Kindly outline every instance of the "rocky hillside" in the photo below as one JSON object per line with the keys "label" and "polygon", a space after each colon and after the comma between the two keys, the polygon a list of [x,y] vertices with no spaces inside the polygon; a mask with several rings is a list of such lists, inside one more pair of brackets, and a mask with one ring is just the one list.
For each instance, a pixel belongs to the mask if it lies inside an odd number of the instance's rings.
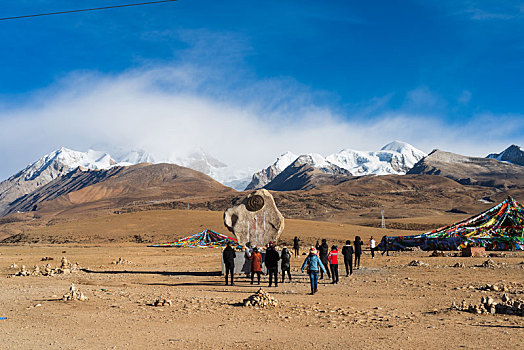
{"label": "rocky hillside", "polygon": [[462,184],[509,188],[514,187],[524,187],[524,167],[505,162],[502,162],[495,159],[470,157],[438,150],[435,150],[426,157],[417,163],[407,174],[416,174],[439,175],[452,179]]}
{"label": "rocky hillside", "polygon": [[46,155],[40,159],[6,180],[0,183],[0,216],[5,215],[8,210],[9,204],[21,197],[28,194],[54,180],[78,168],[85,169],[105,169],[117,164],[107,153],[94,151],[82,152],[73,151],[65,148],[61,148],[51,153]]}
{"label": "rocky hillside", "polygon": [[524,166],[524,150],[520,147],[516,145],[512,145],[500,153],[493,153],[488,155],[487,158],[497,159],[495,160],[503,161],[518,165]]}
{"label": "rocky hillside", "polygon": [[27,196],[20,198],[9,207],[8,212],[21,212],[34,210],[43,211],[61,211],[71,209],[76,207],[93,209],[114,208],[141,203],[159,202],[168,200],[188,198],[215,198],[225,194],[237,193],[234,190],[221,184],[204,174],[187,168],[171,164],[148,164],[147,163],[124,167],[117,167],[106,170],[96,171],[76,171],[56,179]]}

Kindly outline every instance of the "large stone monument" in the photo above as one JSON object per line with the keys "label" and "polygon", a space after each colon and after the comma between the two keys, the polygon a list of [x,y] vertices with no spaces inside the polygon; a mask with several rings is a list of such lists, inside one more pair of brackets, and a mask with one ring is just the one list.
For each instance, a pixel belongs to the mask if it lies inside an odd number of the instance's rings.
{"label": "large stone monument", "polygon": [[232,208],[227,209],[224,214],[224,223],[228,230],[232,232],[236,237],[241,245],[245,245],[247,242],[251,242],[252,246],[263,246],[272,241],[277,242],[284,228],[284,218],[276,206],[274,199],[270,192],[264,189],[260,189],[250,194],[238,205]]}

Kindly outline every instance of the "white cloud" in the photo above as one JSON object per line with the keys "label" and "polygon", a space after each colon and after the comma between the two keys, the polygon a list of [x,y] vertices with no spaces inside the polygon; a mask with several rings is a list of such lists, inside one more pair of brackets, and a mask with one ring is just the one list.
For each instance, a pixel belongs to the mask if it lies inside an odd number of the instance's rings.
{"label": "white cloud", "polygon": [[[232,167],[260,169],[273,162],[276,156],[288,150],[298,153],[315,152],[326,155],[344,148],[375,150],[394,139],[406,141],[427,152],[435,148],[471,155],[483,156],[492,152],[499,152],[512,143],[523,145],[523,115],[502,116],[483,114],[464,122],[449,123],[437,115],[409,114],[399,111],[369,115],[370,111],[363,107],[368,118],[336,115],[331,108],[315,105],[312,101],[313,92],[291,80],[250,81],[248,86],[235,89],[210,84],[206,78],[208,70],[185,64],[166,64],[127,72],[117,75],[104,75],[93,73],[75,73],[53,86],[32,96],[21,106],[0,111],[0,178],[6,178],[42,155],[62,146],[77,150],[86,150],[91,147],[111,153],[123,149],[143,149],[160,158],[173,158],[201,148]],[[419,90],[410,95],[411,100],[418,103],[439,104],[427,90]]]}

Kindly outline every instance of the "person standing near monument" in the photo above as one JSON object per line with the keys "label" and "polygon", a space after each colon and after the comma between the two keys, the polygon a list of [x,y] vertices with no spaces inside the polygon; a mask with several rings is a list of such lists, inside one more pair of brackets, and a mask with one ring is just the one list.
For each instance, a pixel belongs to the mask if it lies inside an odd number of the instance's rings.
{"label": "person standing near monument", "polygon": [[271,287],[274,278],[275,286],[276,288],[278,285],[278,262],[280,259],[280,257],[274,246],[274,242],[269,242],[269,246],[267,250],[266,249],[265,263],[269,276],[269,287]]}
{"label": "person standing near monument", "polygon": [[315,294],[318,290],[318,279],[319,269],[327,273],[327,272],[319,257],[317,255],[317,250],[313,247],[311,247],[309,255],[305,259],[301,268],[301,271],[304,272],[304,268],[306,268],[310,278],[311,288],[311,295]]}
{"label": "person standing near monument", "polygon": [[300,240],[296,235],[293,240],[293,246],[295,257],[298,257],[299,255],[300,244]]}
{"label": "person standing near monument", "polygon": [[247,242],[244,249],[244,256],[245,260],[244,265],[242,269],[243,272],[245,272],[247,278],[250,274],[251,270],[250,258],[253,252],[253,248],[251,246],[251,242]]}
{"label": "person standing near monument", "polygon": [[227,245],[223,252],[223,259],[225,267],[225,285],[228,285],[228,277],[229,273],[231,275],[230,280],[231,278],[231,285],[234,285],[234,281],[233,281],[235,261],[236,254],[234,250],[231,246],[231,243],[227,243]]}
{"label": "person standing near monument", "polygon": [[283,247],[281,254],[281,263],[282,279],[282,283],[284,283],[285,277],[285,273],[287,272],[289,278],[289,282],[293,281],[292,280],[290,272],[290,262],[291,254],[287,248],[288,247]]}
{"label": "person standing near monument", "polygon": [[355,257],[354,264],[355,268],[359,269],[360,267],[360,259],[362,252],[362,247],[363,243],[360,237],[361,236],[356,236],[354,242],[354,251]]}
{"label": "person standing near monument", "polygon": [[328,260],[330,264],[331,273],[332,279],[332,284],[337,284],[339,280],[338,273],[338,255],[339,251],[337,246],[333,245],[330,252],[328,256]]}
{"label": "person standing near monument", "polygon": [[263,259],[261,254],[256,246],[255,246],[251,255],[249,259],[252,263],[251,264],[251,284],[253,284],[254,280],[254,275],[257,274],[258,284],[259,286],[260,284],[261,275],[262,271],[262,267]]}
{"label": "person standing near monument", "polygon": [[[322,239],[322,243],[318,249],[319,255],[320,260],[321,260],[323,265],[327,267],[328,265],[328,261],[329,247],[327,243],[326,239]],[[330,272],[331,271],[327,270],[326,271],[328,278],[331,278]],[[320,274],[320,279],[323,279],[323,273],[321,269]]]}
{"label": "person standing near monument", "polygon": [[370,247],[371,255],[372,259],[374,259],[375,253],[376,242],[373,236],[371,236],[370,241]]}
{"label": "person standing near monument", "polygon": [[353,256],[354,250],[351,244],[350,240],[347,240],[345,245],[342,250],[342,254],[344,257],[344,261],[346,272],[346,277],[347,277],[353,274]]}

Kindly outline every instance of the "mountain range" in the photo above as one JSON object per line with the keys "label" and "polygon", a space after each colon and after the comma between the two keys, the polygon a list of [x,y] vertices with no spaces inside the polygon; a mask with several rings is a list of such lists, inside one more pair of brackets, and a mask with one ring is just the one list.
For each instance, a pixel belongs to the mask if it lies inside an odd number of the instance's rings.
{"label": "mountain range", "polygon": [[[474,185],[511,188],[524,186],[524,168],[522,164],[522,149],[514,144],[500,154],[491,154],[486,158],[468,157],[436,150],[428,155],[405,142],[393,141],[376,152],[365,152],[346,149],[326,157],[314,153],[299,155],[288,152],[281,155],[273,164],[251,176],[245,171],[236,171],[203,151],[194,153],[184,158],[175,160],[179,166],[168,164],[151,164],[160,162],[145,151],[133,151],[114,159],[108,153],[93,151],[81,152],[61,148],[47,155],[0,183],[0,216],[19,211],[39,210],[43,203],[59,203],[63,206],[75,204],[79,199],[96,201],[107,200],[114,205],[143,200],[161,200],[197,196],[199,192],[214,196],[220,193],[235,193],[229,186],[238,190],[264,188],[276,191],[310,190],[327,186],[338,186],[355,178],[378,175],[438,175],[446,177],[464,185]],[[175,184],[179,187],[183,185],[193,191],[170,188]],[[158,180],[148,182],[147,171]],[[85,194],[97,192],[96,197]],[[115,187],[112,183],[121,184]]]}

